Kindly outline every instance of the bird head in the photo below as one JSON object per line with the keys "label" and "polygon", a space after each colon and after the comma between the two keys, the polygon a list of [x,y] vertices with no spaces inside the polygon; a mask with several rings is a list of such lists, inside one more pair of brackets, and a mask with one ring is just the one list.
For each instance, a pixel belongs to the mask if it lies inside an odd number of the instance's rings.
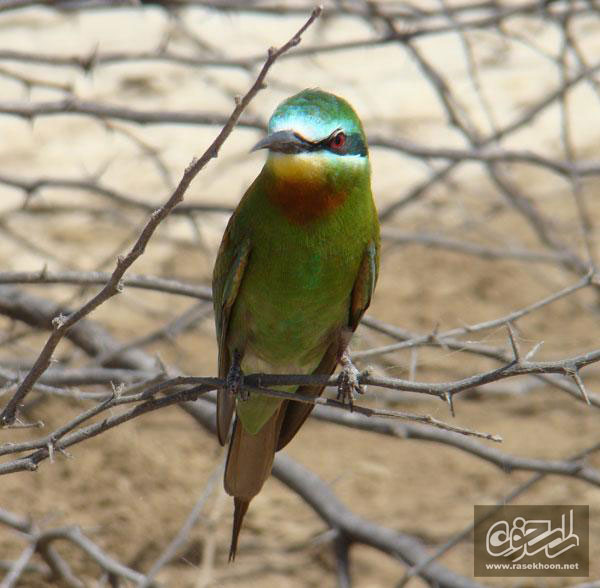
{"label": "bird head", "polygon": [[339,187],[352,184],[360,176],[369,177],[368,149],[365,135],[360,121],[353,109],[344,99],[318,89],[306,89],[282,102],[273,113],[268,126],[268,134],[255,145],[253,150],[268,149],[269,155],[266,166],[278,179],[295,183],[304,182]]}

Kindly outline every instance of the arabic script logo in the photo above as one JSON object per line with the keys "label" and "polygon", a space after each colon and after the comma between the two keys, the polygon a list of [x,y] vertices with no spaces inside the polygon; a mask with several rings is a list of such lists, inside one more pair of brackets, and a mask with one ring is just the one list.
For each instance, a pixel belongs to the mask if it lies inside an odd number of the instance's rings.
{"label": "arabic script logo", "polygon": [[566,515],[562,514],[560,526],[553,528],[550,520],[528,520],[522,517],[515,517],[511,525],[505,520],[498,521],[489,528],[486,537],[486,550],[492,557],[510,557],[514,563],[526,556],[532,556],[543,551],[548,559],[552,559],[580,544],[580,538],[573,530],[573,509]]}

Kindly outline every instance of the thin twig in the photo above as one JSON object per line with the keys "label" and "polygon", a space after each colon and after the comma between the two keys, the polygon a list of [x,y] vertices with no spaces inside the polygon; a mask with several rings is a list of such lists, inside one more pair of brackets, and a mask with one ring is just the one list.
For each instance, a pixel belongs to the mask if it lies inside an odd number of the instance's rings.
{"label": "thin twig", "polygon": [[202,492],[199,498],[179,531],[159,557],[153,564],[147,573],[144,581],[137,586],[140,588],[148,588],[158,572],[173,559],[181,548],[189,539],[190,533],[197,523],[208,499],[214,490],[217,481],[222,475],[225,465],[223,461],[213,472],[208,479]]}

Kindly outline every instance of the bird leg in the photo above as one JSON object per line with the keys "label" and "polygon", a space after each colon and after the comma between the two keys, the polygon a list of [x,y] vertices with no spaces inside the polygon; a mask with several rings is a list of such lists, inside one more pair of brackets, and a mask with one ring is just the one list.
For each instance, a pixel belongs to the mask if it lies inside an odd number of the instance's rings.
{"label": "bird leg", "polygon": [[347,402],[352,410],[354,397],[359,394],[364,394],[366,388],[360,384],[360,372],[353,364],[347,350],[344,350],[339,359],[340,364],[342,368],[338,378],[338,390],[337,399],[343,403]]}
{"label": "bird leg", "polygon": [[249,396],[249,392],[243,389],[243,373],[241,367],[241,355],[237,350],[233,352],[232,361],[226,377],[226,386],[228,393],[235,397],[238,397],[242,400],[248,400]]}

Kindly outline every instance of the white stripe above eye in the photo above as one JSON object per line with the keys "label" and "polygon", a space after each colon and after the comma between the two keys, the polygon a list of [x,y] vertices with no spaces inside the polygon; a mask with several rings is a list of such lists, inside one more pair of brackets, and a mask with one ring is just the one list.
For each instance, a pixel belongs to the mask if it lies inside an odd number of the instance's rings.
{"label": "white stripe above eye", "polygon": [[272,118],[269,125],[269,133],[285,130],[292,130],[300,135],[304,138],[310,141],[318,141],[327,137],[337,129],[341,128],[347,133],[353,132],[355,129],[346,129],[341,126],[338,121],[332,121],[328,123],[324,123],[321,119],[303,114],[299,116],[292,112],[281,116],[277,116]]}

